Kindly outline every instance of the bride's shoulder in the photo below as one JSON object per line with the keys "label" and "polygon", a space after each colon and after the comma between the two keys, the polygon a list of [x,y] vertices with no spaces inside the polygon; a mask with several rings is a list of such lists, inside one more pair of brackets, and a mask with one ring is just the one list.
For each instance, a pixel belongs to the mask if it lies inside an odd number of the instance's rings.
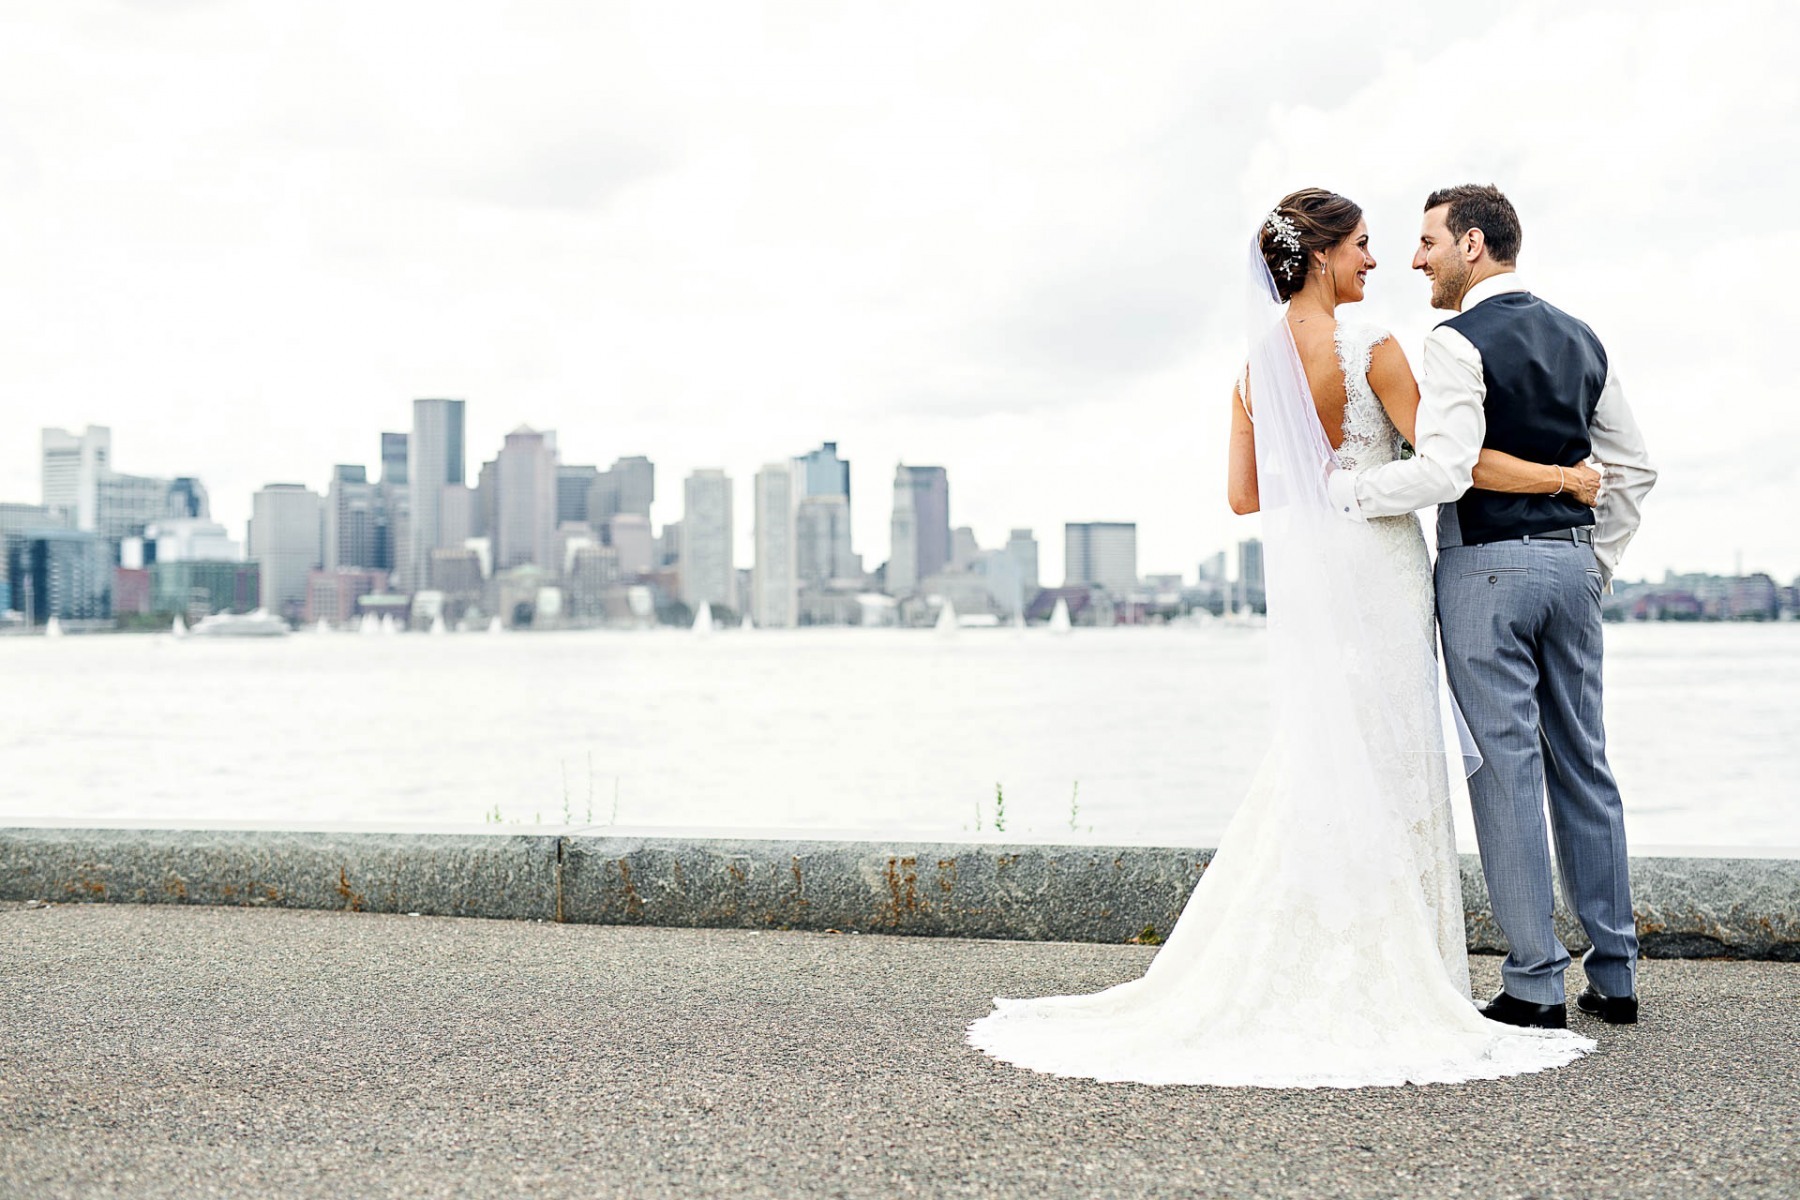
{"label": "bride's shoulder", "polygon": [[1353,366],[1366,375],[1369,370],[1376,348],[1392,341],[1389,331],[1376,325],[1360,322],[1339,320],[1334,335],[1340,359],[1347,370]]}

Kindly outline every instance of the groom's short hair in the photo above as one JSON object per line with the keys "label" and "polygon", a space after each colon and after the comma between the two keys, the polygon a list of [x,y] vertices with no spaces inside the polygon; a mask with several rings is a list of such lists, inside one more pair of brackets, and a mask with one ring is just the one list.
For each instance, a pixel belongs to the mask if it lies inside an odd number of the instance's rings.
{"label": "groom's short hair", "polygon": [[1423,210],[1428,211],[1441,205],[1449,205],[1446,223],[1453,236],[1459,238],[1472,227],[1482,231],[1488,252],[1499,264],[1515,265],[1522,241],[1522,231],[1516,211],[1510,201],[1493,185],[1466,184],[1435,190],[1426,200]]}

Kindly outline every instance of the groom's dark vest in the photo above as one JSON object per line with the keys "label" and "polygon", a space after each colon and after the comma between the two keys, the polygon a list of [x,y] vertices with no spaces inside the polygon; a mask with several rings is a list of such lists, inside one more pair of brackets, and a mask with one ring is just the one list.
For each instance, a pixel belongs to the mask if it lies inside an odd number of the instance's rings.
{"label": "groom's dark vest", "polygon": [[[1608,374],[1606,351],[1587,325],[1524,291],[1494,296],[1442,323],[1468,339],[1481,355],[1486,387],[1486,446],[1537,463],[1572,466],[1588,458],[1591,450],[1589,428]],[[1463,543],[1470,545],[1593,524],[1593,510],[1572,496],[1512,494],[1471,489],[1455,504]]]}

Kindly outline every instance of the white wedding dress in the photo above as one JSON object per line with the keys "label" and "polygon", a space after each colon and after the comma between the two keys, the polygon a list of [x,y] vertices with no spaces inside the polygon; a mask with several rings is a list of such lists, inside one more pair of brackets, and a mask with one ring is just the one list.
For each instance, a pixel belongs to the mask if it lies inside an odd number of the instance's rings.
{"label": "white wedding dress", "polygon": [[[1333,588],[1321,601],[1319,620],[1330,623],[1332,651],[1301,670],[1343,687],[1318,701],[1308,684],[1278,692],[1275,736],[1260,769],[1172,930],[1143,976],[1093,994],[995,1000],[995,1011],[968,1027],[967,1042],[994,1057],[1038,1072],[1108,1081],[1284,1087],[1348,1087],[1466,1081],[1537,1071],[1564,1064],[1593,1048],[1593,1041],[1562,1031],[1523,1030],[1488,1021],[1472,1001],[1438,696],[1431,569],[1417,517],[1317,525],[1329,545]],[[1370,354],[1385,333],[1340,323],[1336,340],[1348,398],[1336,465],[1355,470],[1393,460],[1401,440],[1367,381]],[[1304,564],[1303,599],[1325,586],[1324,564]],[[1285,618],[1270,578],[1270,637]],[[1258,448],[1268,529],[1269,467]],[[1259,444],[1265,434],[1260,392],[1256,401]],[[1271,537],[1267,569],[1276,568]]]}

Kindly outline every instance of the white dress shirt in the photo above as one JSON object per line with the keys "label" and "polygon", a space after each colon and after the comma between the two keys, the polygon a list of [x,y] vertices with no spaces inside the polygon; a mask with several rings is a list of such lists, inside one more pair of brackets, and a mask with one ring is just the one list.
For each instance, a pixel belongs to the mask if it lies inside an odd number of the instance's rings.
{"label": "white dress shirt", "polygon": [[[1401,514],[1459,499],[1472,485],[1472,474],[1486,436],[1484,371],[1480,353],[1466,337],[1444,324],[1428,333],[1424,346],[1414,456],[1362,471],[1333,471],[1327,487],[1333,504],[1344,516],[1357,520]],[[1607,591],[1626,546],[1641,524],[1641,503],[1658,476],[1649,461],[1640,431],[1609,361],[1607,377],[1589,428],[1592,454],[1604,477],[1596,513],[1594,549]],[[1515,273],[1508,272],[1481,280],[1465,294],[1462,312],[1496,295],[1527,290]]]}

